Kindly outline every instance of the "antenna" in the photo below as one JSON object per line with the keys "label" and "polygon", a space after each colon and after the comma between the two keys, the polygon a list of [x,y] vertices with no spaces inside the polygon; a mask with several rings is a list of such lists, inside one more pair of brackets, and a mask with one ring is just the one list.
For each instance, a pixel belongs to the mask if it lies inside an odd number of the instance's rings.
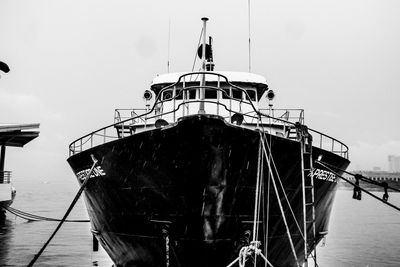
{"label": "antenna", "polygon": [[202,72],[201,79],[200,98],[199,109],[198,114],[205,114],[204,104],[205,94],[205,87],[204,89],[205,83],[205,73],[204,73],[206,70],[206,24],[208,20],[208,18],[204,17],[201,19],[203,22],[203,34],[202,55]]}
{"label": "antenna", "polygon": [[206,23],[208,20],[208,18],[204,17],[202,18],[203,24],[203,36],[202,53],[202,71],[204,72],[206,69],[206,37]]}
{"label": "antenna", "polygon": [[167,61],[167,71],[169,74],[170,70],[170,41],[171,25],[171,19],[169,19],[168,34],[168,53],[167,58],[168,56]]}
{"label": "antenna", "polygon": [[251,72],[251,30],[250,32],[251,27],[250,20],[251,16],[250,9],[250,0],[248,0],[248,56],[249,72]]}

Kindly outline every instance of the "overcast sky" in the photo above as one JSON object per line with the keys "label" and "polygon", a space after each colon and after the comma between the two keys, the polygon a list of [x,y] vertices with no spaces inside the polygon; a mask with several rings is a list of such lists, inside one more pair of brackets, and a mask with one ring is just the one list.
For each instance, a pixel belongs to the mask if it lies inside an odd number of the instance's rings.
{"label": "overcast sky", "polygon": [[[0,61],[6,62],[12,70],[7,74],[0,73],[0,123],[41,123],[40,136],[23,149],[8,148],[5,168],[13,171],[15,179],[74,179],[73,174],[66,161],[70,142],[83,135],[113,122],[114,108],[142,107],[142,94],[156,75],[167,71],[168,44],[168,31],[170,23],[170,51],[171,71],[191,71],[201,28],[201,17],[209,16],[208,33],[214,37],[214,57],[217,70],[248,71],[248,21],[247,0],[235,1],[72,1],[39,0],[31,1],[0,0]],[[347,144],[350,149],[351,169],[372,169],[375,165],[387,170],[387,154],[400,154],[400,92],[400,0],[337,0],[333,1],[263,0],[251,0],[252,72],[265,76],[270,86],[276,93],[275,108],[304,108],[308,126],[331,135]]]}

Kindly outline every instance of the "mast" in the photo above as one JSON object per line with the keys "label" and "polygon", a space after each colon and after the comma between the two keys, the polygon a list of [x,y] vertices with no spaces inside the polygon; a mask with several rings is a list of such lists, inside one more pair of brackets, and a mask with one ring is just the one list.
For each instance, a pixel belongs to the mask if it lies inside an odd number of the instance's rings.
{"label": "mast", "polygon": [[249,72],[251,72],[251,29],[250,20],[251,16],[250,11],[250,0],[248,0],[248,64]]}
{"label": "mast", "polygon": [[203,22],[203,35],[202,54],[202,72],[201,79],[200,98],[200,104],[198,114],[205,114],[204,104],[205,94],[205,90],[204,85],[205,87],[205,83],[206,59],[206,24],[208,20],[208,18],[204,17],[201,19]]}
{"label": "mast", "polygon": [[168,56],[167,63],[167,70],[169,74],[170,71],[170,43],[171,27],[171,21],[169,18],[168,34],[168,54],[167,58]]}

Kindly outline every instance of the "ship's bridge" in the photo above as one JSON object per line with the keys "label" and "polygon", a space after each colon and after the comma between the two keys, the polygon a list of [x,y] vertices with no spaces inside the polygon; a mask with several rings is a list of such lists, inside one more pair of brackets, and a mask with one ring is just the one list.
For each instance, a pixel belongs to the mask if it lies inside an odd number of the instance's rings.
{"label": "ship's bridge", "polygon": [[[236,87],[244,88],[252,101],[257,102],[268,88],[266,80],[263,76],[251,73],[243,72],[236,72],[220,71],[218,72],[210,72],[204,75],[204,85],[210,87],[205,89],[205,99],[217,99],[219,94],[219,98],[228,98],[228,96],[238,99],[246,99],[246,95]],[[151,89],[157,96],[163,88],[170,86],[176,83],[176,87],[181,90],[182,88],[189,87],[196,87],[201,85],[202,81],[202,75],[199,73],[186,75],[188,74],[180,72],[177,73],[170,73],[159,75],[152,80]],[[200,93],[199,90],[191,90],[188,96],[189,99],[195,99],[200,97]],[[163,99],[168,93],[168,92],[164,92]],[[219,88],[223,89],[220,91],[217,89]],[[171,92],[173,88],[171,88],[169,92]]]}
{"label": "ship's bridge", "polygon": [[160,118],[169,123],[174,122],[181,117],[197,114],[209,114],[221,116],[228,120],[236,113],[257,115],[255,113],[258,108],[258,103],[264,93],[268,88],[265,78],[256,74],[241,72],[219,72],[205,72],[183,73],[170,73],[157,76],[153,81],[150,88],[154,95],[156,96],[151,105],[155,103],[155,113],[160,115]]}
{"label": "ship's bridge", "polygon": [[[228,123],[241,127],[260,130],[284,138],[297,140],[297,131],[296,124],[304,125],[304,111],[300,109],[274,109],[271,104],[266,110],[259,107],[265,94],[270,101],[272,92],[268,87],[265,78],[256,74],[241,72],[230,72],[202,71],[204,72],[172,73],[160,75],[154,78],[149,89],[142,94],[145,101],[145,108],[115,109],[114,124],[99,129],[76,140],[70,146],[71,155],[89,148],[109,141],[126,137],[141,132],[151,130],[169,125],[173,125],[181,119],[188,116],[207,114],[211,116],[215,115],[223,119]],[[347,157],[347,148],[342,142],[312,129],[314,140],[319,140],[319,148],[327,148],[333,152]]]}
{"label": "ship's bridge", "polygon": [[[142,131],[177,122],[180,118],[193,115],[202,114],[221,116],[225,121],[249,128],[269,127],[271,133],[282,136],[287,136],[291,125],[287,123],[290,114],[297,113],[295,116],[291,115],[290,119],[303,124],[303,110],[278,110],[270,108],[266,110],[258,107],[264,94],[268,95],[273,90],[268,90],[268,86],[264,77],[256,74],[244,72],[212,71],[202,71],[204,72],[172,73],[159,75],[152,80],[150,90],[146,90],[143,96],[146,102],[146,109],[117,109],[115,116],[116,127],[121,137]],[[271,117],[277,117],[282,119],[271,119]],[[261,113],[268,113],[265,117]]]}

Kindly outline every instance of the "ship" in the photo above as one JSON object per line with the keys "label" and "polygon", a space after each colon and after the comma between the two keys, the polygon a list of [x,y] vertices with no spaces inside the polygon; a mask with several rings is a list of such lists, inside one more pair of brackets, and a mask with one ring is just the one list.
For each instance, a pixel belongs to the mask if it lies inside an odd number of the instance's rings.
{"label": "ship", "polygon": [[306,126],[303,109],[278,109],[273,106],[275,92],[269,88],[264,76],[248,72],[217,71],[213,60],[212,39],[206,35],[207,18],[203,18],[202,43],[197,50],[202,66],[201,71],[195,72],[161,74],[154,78],[148,90],[143,93],[143,109],[115,109],[114,123],[78,138],[70,144],[68,162],[85,193],[85,202],[91,222],[91,231],[110,257],[116,266],[189,266],[193,267],[258,266],[306,266],[316,261],[316,246],[328,232],[328,225],[340,173],[334,173],[315,162],[323,162],[344,171],[350,164],[347,145],[335,138]]}

